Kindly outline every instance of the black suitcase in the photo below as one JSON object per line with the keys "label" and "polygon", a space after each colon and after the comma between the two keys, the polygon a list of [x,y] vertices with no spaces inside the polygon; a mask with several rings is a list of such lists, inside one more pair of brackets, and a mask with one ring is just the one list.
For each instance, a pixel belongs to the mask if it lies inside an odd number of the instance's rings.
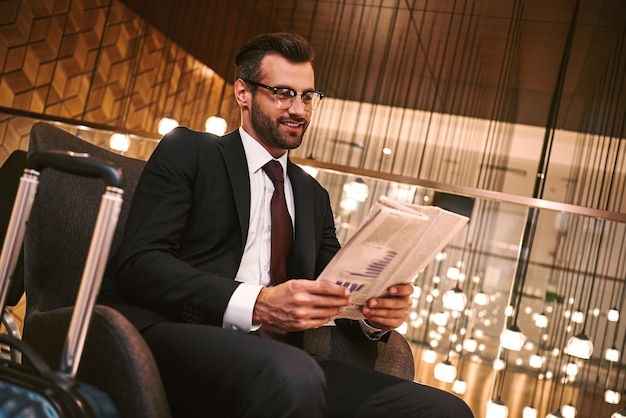
{"label": "black suitcase", "polygon": [[95,159],[85,154],[47,151],[33,153],[28,159],[20,184],[0,257],[0,307],[3,314],[11,275],[14,271],[23,241],[27,222],[37,190],[39,173],[44,169],[51,168],[76,175],[103,178],[106,188],[102,198],[74,309],[65,342],[59,370],[52,370],[30,346],[14,336],[0,334],[0,343],[22,354],[22,363],[5,358],[0,359],[0,418],[10,417],[31,418],[74,417],[115,418],[119,415],[109,396],[95,387],[77,382],[76,376],[91,317],[104,272],[122,203],[122,172],[107,162]]}

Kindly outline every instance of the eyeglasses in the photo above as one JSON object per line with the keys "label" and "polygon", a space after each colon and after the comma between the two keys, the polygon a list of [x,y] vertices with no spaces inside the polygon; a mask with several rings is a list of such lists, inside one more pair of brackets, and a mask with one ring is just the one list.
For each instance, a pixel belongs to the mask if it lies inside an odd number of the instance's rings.
{"label": "eyeglasses", "polygon": [[297,96],[300,95],[304,109],[308,111],[315,110],[325,95],[321,92],[313,90],[308,90],[300,93],[288,87],[272,87],[264,84],[249,80],[242,79],[245,83],[269,90],[273,95],[275,107],[284,110],[289,109],[293,104]]}

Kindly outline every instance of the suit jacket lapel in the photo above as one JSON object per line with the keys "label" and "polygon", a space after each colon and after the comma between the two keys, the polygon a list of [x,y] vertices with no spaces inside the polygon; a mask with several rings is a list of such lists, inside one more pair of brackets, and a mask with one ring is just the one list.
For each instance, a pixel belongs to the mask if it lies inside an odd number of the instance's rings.
{"label": "suit jacket lapel", "polygon": [[245,153],[240,135],[236,130],[218,139],[218,144],[221,145],[220,149],[222,153],[229,176],[238,216],[243,239],[241,244],[244,246],[247,239],[249,224],[251,200],[249,175]]}
{"label": "suit jacket lapel", "polygon": [[288,272],[291,277],[310,278],[314,278],[315,260],[315,247],[314,243],[315,231],[315,226],[313,221],[314,211],[314,195],[307,190],[305,179],[306,174],[289,160],[287,169],[289,178],[292,186],[296,213],[295,230],[295,238],[290,258],[288,262]]}

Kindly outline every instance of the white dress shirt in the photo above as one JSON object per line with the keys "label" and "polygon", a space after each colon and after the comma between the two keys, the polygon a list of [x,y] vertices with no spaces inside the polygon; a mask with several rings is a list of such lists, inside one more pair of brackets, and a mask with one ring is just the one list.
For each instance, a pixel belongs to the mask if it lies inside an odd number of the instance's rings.
{"label": "white dress shirt", "polygon": [[[268,152],[240,126],[239,131],[241,136],[246,156],[250,181],[251,202],[249,228],[242,259],[235,280],[242,283],[232,295],[224,314],[223,327],[249,332],[258,329],[258,325],[253,327],[252,320],[253,309],[260,290],[264,287],[271,286],[270,270],[271,240],[270,219],[271,221],[270,201],[275,187],[272,182],[262,169],[265,164],[274,158]],[[285,197],[292,222],[296,221],[292,187],[286,172],[287,158],[287,152],[278,159],[283,169],[285,180]]]}

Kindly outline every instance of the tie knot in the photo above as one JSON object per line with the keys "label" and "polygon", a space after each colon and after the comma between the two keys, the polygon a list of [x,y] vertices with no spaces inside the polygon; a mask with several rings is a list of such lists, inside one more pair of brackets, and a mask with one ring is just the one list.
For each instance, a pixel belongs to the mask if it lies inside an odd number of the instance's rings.
{"label": "tie knot", "polygon": [[268,176],[274,184],[284,182],[283,171],[281,164],[275,160],[271,160],[263,166],[263,169]]}

